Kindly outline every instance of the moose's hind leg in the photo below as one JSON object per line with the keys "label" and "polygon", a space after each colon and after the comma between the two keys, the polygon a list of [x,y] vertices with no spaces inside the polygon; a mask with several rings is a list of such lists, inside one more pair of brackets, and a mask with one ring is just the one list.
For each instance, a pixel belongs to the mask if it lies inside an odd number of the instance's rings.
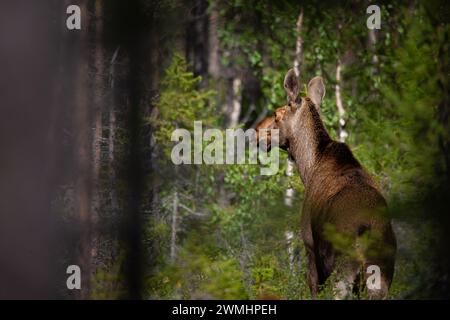
{"label": "moose's hind leg", "polygon": [[392,258],[383,259],[379,261],[371,261],[366,262],[364,268],[365,268],[364,281],[367,290],[368,298],[372,300],[383,299],[387,298],[389,289],[393,279],[394,269],[394,257],[390,257]]}
{"label": "moose's hind leg", "polygon": [[338,259],[335,270],[335,274],[336,278],[333,282],[332,286],[333,290],[334,299],[337,300],[351,299],[353,292],[360,270],[360,264],[356,261],[347,257],[340,256],[340,259]]}
{"label": "moose's hind leg", "polygon": [[318,272],[316,264],[316,259],[314,251],[311,249],[306,248],[307,255],[308,261],[308,266],[306,271],[306,275],[308,286],[309,286],[312,298],[315,299],[317,296],[319,288],[319,279]]}

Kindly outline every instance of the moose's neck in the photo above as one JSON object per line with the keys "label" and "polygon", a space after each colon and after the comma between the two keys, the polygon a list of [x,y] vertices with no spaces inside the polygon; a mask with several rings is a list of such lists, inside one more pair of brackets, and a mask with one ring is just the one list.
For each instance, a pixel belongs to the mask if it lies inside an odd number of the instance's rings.
{"label": "moose's neck", "polygon": [[308,187],[312,172],[315,165],[322,150],[332,141],[328,133],[325,128],[318,112],[313,104],[309,103],[301,106],[300,110],[298,110],[297,123],[291,138],[290,136],[289,143],[290,153],[295,161],[300,174],[300,176],[306,188]]}

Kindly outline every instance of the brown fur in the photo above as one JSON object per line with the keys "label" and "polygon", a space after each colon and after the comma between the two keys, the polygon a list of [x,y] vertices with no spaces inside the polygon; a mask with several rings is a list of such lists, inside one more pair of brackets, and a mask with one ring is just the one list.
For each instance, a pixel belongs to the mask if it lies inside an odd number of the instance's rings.
{"label": "brown fur", "polygon": [[[288,94],[289,104],[276,110],[274,117],[266,122],[272,129],[279,129],[279,146],[288,151],[295,161],[305,188],[305,196],[301,221],[301,236],[306,248],[308,259],[307,279],[313,298],[317,295],[320,285],[324,284],[333,272],[337,273],[335,288],[340,285],[339,281],[354,290],[358,288],[358,278],[367,279],[366,268],[370,265],[378,265],[381,270],[381,290],[367,290],[370,298],[385,298],[393,278],[396,242],[387,211],[386,202],[371,177],[362,167],[346,144],[335,141],[331,139],[320,118],[319,107],[325,92],[322,79],[317,77],[310,81],[307,97],[300,100],[295,96],[297,79],[290,70],[285,79],[285,87]],[[357,250],[360,245],[359,241],[364,234],[371,235],[374,249],[369,254],[367,250],[360,261],[337,250],[323,231],[327,225],[332,225],[337,233],[345,235],[354,239],[353,249]],[[343,295],[338,292],[336,297],[341,298],[348,297],[348,291]]]}
{"label": "brown fur", "polygon": [[[256,140],[259,141],[259,139],[265,139],[267,143],[267,147],[270,148],[271,135],[271,131],[270,130],[274,128],[275,120],[275,114],[277,113],[280,115],[284,114],[285,109],[283,108],[285,107],[281,107],[277,109],[276,109],[275,113],[272,115],[265,118],[257,124],[255,128],[256,136]],[[262,130],[265,129],[264,131]]]}

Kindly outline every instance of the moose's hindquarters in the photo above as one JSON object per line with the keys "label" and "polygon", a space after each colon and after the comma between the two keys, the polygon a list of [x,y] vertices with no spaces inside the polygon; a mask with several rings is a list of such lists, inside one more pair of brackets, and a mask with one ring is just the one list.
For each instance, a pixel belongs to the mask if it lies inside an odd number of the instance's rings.
{"label": "moose's hindquarters", "polygon": [[[315,250],[319,257],[318,270],[319,274],[324,274],[326,278],[333,273],[337,276],[332,288],[336,291],[336,298],[341,299],[350,298],[353,293],[359,294],[366,289],[369,299],[381,299],[386,298],[393,278],[396,248],[396,242],[388,213],[386,202],[378,190],[367,184],[360,184],[356,186],[350,185],[343,189],[328,202],[329,206],[324,208],[321,214],[312,214],[313,218],[312,222],[313,230],[322,230],[316,233],[314,244]],[[324,250],[331,245],[332,249]]]}
{"label": "moose's hindquarters", "polygon": [[396,244],[395,238],[389,221],[386,222],[381,230],[377,230],[376,226],[356,238],[352,254],[339,252],[341,251],[336,250],[333,271],[337,276],[333,284],[334,295],[335,299],[349,299],[355,293],[359,298],[364,291],[369,299],[386,299],[392,282],[394,271]]}
{"label": "moose's hindquarters", "polygon": [[[394,273],[395,258],[396,252],[396,241],[390,221],[387,217],[374,215],[369,224],[363,224],[358,227],[355,245],[355,256],[351,258],[343,274],[348,280],[353,281],[352,292],[360,296],[362,292],[366,292],[369,299],[386,299],[391,285]],[[360,229],[364,229],[363,233]]]}
{"label": "moose's hindquarters", "polygon": [[[366,286],[369,299],[384,299],[386,298],[393,279],[396,253],[396,240],[390,221],[384,221],[379,225],[375,225],[374,229],[381,235],[381,239],[376,239],[376,241],[380,241],[378,248],[374,248],[373,252],[368,252],[364,266],[364,283]],[[378,270],[379,272],[379,279],[378,276]]]}

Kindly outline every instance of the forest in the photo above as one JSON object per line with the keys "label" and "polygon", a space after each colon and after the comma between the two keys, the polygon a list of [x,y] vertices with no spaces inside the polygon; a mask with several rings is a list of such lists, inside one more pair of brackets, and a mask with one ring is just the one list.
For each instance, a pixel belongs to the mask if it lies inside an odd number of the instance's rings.
{"label": "forest", "polygon": [[[287,102],[282,80],[292,67],[300,81],[300,96],[307,96],[307,84],[314,76],[322,76],[327,90],[321,106],[321,118],[332,139],[346,143],[360,163],[375,180],[387,202],[397,243],[395,274],[387,299],[448,299],[450,295],[449,227],[450,193],[450,81],[450,4],[444,0],[368,1],[170,0],[144,1],[96,0],[46,1],[34,13],[36,21],[46,21],[33,31],[42,42],[17,44],[42,56],[50,84],[37,86],[48,96],[29,96],[42,109],[26,109],[28,133],[1,122],[3,131],[16,132],[25,146],[36,146],[28,151],[14,150],[1,167],[5,173],[4,198],[16,199],[11,204],[0,202],[1,212],[23,212],[15,218],[2,217],[3,226],[11,220],[24,237],[20,239],[10,231],[0,232],[1,250],[12,257],[0,267],[15,275],[14,263],[25,265],[11,250],[31,245],[37,269],[22,273],[37,279],[22,285],[33,296],[66,299],[262,299],[300,300],[312,298],[306,279],[306,252],[299,235],[305,188],[288,153],[279,149],[280,166],[276,174],[262,176],[260,163],[174,164],[171,155],[175,143],[171,137],[175,129],[182,128],[194,133],[194,121],[202,121],[203,130],[251,129]],[[21,192],[34,195],[35,207],[13,197],[22,185],[7,182],[28,175],[34,187]],[[81,290],[66,290],[66,267],[74,264],[82,267]],[[81,30],[66,30],[67,6],[76,3],[81,9]],[[28,164],[17,160],[22,156],[40,160],[42,165],[16,175],[9,168]],[[368,28],[368,7],[376,4],[382,21],[378,28]],[[317,299],[333,299],[333,289],[328,282],[322,286]],[[20,218],[34,220],[35,231],[29,234],[20,228]],[[40,82],[37,67],[28,83],[29,88]],[[31,213],[39,209],[43,212],[39,219]],[[345,240],[337,237],[336,242],[345,248]],[[25,61],[30,53],[16,57]],[[353,299],[368,298],[363,293]],[[10,110],[10,117],[19,116]]]}

